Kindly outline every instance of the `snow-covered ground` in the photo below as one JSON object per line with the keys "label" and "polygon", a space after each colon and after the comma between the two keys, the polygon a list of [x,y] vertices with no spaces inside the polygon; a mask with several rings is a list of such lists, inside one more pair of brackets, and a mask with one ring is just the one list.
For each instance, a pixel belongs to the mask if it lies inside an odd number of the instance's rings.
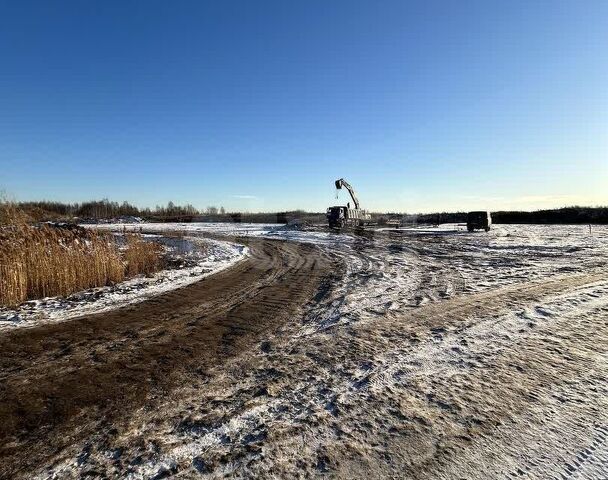
{"label": "snow-covered ground", "polygon": [[[152,232],[179,230],[192,237],[200,233],[256,236],[315,244],[344,267],[304,310],[301,317],[270,334],[261,347],[210,371],[201,384],[183,385],[174,396],[162,397],[156,410],[137,413],[121,437],[86,451],[86,468],[113,473],[118,463],[113,452],[120,451],[121,473],[132,479],[159,478],[177,471],[182,478],[235,476],[241,478],[341,477],[398,478],[604,478],[608,467],[608,396],[605,318],[608,312],[608,226],[573,226],[497,225],[489,232],[467,232],[455,224],[429,228],[385,229],[360,235],[291,230],[274,225],[214,224],[117,225],[116,229]],[[38,478],[77,478],[84,468],[73,456],[39,473]]]}
{"label": "snow-covered ground", "polygon": [[[145,479],[181,465],[193,465],[185,478],[210,471],[216,476],[263,477],[321,476],[333,472],[339,477],[395,478],[403,465],[423,463],[420,458],[440,458],[442,450],[435,446],[438,437],[449,449],[467,452],[446,461],[447,467],[431,463],[423,470],[403,476],[410,478],[502,478],[508,472],[529,478],[569,478],[573,471],[583,478],[602,479],[608,468],[604,426],[608,416],[596,407],[605,404],[606,381],[597,381],[605,360],[587,336],[608,312],[608,281],[603,280],[558,291],[560,283],[551,283],[556,277],[601,272],[608,264],[608,227],[566,226],[497,225],[491,232],[468,233],[448,224],[435,229],[407,229],[360,237],[312,232],[256,231],[261,235],[277,238],[296,238],[320,245],[329,254],[343,259],[346,270],[325,296],[310,304],[303,320],[269,341],[273,349],[237,361],[203,388],[183,397],[181,406],[166,406],[176,412],[171,420],[149,421],[141,436],[160,440],[166,447],[163,454],[136,467],[128,478]],[[208,405],[221,398],[222,422],[207,423],[190,412],[209,412]],[[542,298],[527,303],[528,288],[510,289],[517,285],[527,286],[533,280]],[[488,295],[480,314],[466,299]],[[523,408],[531,399],[549,407]],[[260,397],[243,393],[259,391],[262,385],[268,393]],[[408,311],[412,316],[403,324],[400,316]],[[559,379],[551,383],[538,380],[548,376]],[[479,432],[469,448],[471,431]],[[263,444],[262,454],[250,447]],[[243,363],[256,365],[247,371]],[[405,440],[395,432],[405,431]]]}
{"label": "snow-covered ground", "polygon": [[[157,237],[153,240],[164,244],[169,260],[174,267],[156,273],[149,277],[139,276],[115,285],[90,289],[65,297],[52,297],[26,302],[16,309],[0,308],[0,330],[26,327],[45,323],[62,321],[88,314],[94,314],[141,302],[159,294],[194,283],[205,277],[231,266],[246,256],[249,252],[246,247],[230,242],[184,236],[175,238]],[[148,238],[156,235],[147,235]]]}
{"label": "snow-covered ground", "polygon": [[218,233],[234,235],[254,235],[259,236],[280,228],[283,225],[277,224],[228,223],[217,223],[211,222],[195,223],[131,223],[87,224],[81,225],[87,228],[120,232],[130,232],[151,233],[166,232],[199,233]]}

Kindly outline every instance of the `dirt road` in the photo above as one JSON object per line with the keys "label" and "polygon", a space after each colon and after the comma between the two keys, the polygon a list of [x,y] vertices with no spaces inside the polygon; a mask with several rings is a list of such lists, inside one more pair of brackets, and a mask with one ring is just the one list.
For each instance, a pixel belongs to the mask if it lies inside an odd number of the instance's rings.
{"label": "dirt road", "polygon": [[[143,426],[141,420],[131,422],[111,449],[137,445],[145,463],[134,467],[134,478],[149,478],[171,472],[182,478],[197,478],[203,473],[215,478],[394,478],[418,479],[559,478],[605,479],[608,471],[608,404],[606,370],[608,287],[602,272],[580,275],[565,275],[548,282],[529,282],[424,305],[405,313],[386,314],[382,320],[336,325],[312,333],[307,323],[286,326],[273,340],[267,352],[254,352],[232,359],[214,371],[202,388],[185,386],[175,395],[163,401]],[[118,464],[98,457],[94,463],[107,473]],[[162,447],[151,453],[144,442],[157,442]],[[319,302],[332,301],[331,293]]]}
{"label": "dirt road", "polygon": [[314,295],[323,279],[333,271],[335,265],[314,246],[267,240],[239,239],[250,247],[250,257],[228,270],[191,286],[157,297],[143,304],[109,313],[7,333],[0,338],[0,477],[7,478],[20,474],[26,478],[31,470],[50,461],[54,454],[100,431],[116,429],[125,415],[145,406],[178,385],[192,383],[204,378],[208,369],[256,343],[264,333],[282,324]]}
{"label": "dirt road", "polygon": [[521,478],[608,479],[608,254],[608,237],[587,237],[574,230],[512,228],[494,236],[452,233],[408,236],[388,234],[369,238],[286,233],[309,243],[242,238],[250,246],[252,257],[200,283],[113,313],[11,332],[0,339],[2,475],[7,478],[126,478],[130,479],[195,478],[290,478],[294,477],[452,479]]}

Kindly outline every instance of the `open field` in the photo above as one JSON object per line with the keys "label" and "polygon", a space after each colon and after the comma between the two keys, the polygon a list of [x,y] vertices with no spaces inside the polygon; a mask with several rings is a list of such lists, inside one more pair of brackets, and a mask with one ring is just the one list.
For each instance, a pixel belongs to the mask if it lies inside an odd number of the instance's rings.
{"label": "open field", "polygon": [[234,224],[134,225],[151,233],[177,229],[191,236],[210,236],[248,247],[248,256],[203,280],[119,309],[0,330],[0,478],[183,478],[216,477],[459,478],[607,478],[608,465],[608,227],[560,226],[499,225],[489,233],[466,233],[451,225],[435,229],[386,230],[357,235]]}

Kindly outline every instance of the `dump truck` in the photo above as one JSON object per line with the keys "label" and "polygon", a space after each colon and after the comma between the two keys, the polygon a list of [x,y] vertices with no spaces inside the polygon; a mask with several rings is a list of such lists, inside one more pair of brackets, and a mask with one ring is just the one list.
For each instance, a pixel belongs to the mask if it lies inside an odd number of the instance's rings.
{"label": "dump truck", "polygon": [[492,223],[491,216],[490,212],[486,211],[472,211],[467,214],[467,229],[470,233],[476,229],[484,229],[487,233],[490,229]]}
{"label": "dump truck", "polygon": [[333,229],[354,228],[360,228],[365,226],[371,224],[371,215],[360,208],[359,201],[352,186],[342,178],[335,181],[335,187],[339,190],[343,188],[348,191],[352,199],[353,205],[348,202],[347,205],[334,206],[328,207],[326,215],[328,221],[329,227]]}

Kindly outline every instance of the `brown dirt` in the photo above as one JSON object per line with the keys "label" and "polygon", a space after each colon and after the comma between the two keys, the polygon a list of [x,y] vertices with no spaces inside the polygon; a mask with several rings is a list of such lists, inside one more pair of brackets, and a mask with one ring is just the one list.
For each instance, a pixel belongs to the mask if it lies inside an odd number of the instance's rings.
{"label": "brown dirt", "polygon": [[[132,444],[136,437],[161,438],[176,425],[203,426],[220,431],[234,419],[249,419],[228,432],[230,445],[198,443],[195,435],[184,435],[181,445],[178,434],[163,446],[179,464],[179,478],[199,478],[196,467],[189,465],[185,452],[199,452],[215,475],[242,478],[423,478],[446,479],[517,478],[531,471],[530,478],[547,478],[542,469],[566,470],[562,478],[568,478],[568,452],[575,454],[604,440],[605,382],[599,373],[605,371],[606,336],[600,311],[579,310],[542,321],[517,320],[517,313],[561,294],[571,293],[605,279],[603,270],[587,274],[565,275],[542,281],[528,282],[447,300],[366,322],[335,328],[328,335],[297,336],[298,327],[276,339],[270,355],[234,358],[206,384],[203,392],[195,388],[167,401],[154,420],[146,417],[145,434],[141,433],[142,420],[133,423],[132,435],[121,439]],[[213,404],[214,399],[222,399],[222,409]],[[263,411],[257,416],[250,413],[257,407]],[[605,478],[592,474],[586,478]]]}
{"label": "brown dirt", "polygon": [[154,298],[144,303],[111,312],[33,328],[20,329],[3,335],[0,341],[0,478],[23,476],[45,464],[58,452],[98,431],[115,429],[128,413],[143,407],[180,384],[205,377],[207,370],[259,341],[264,333],[271,331],[286,322],[315,294],[323,280],[336,266],[314,246],[268,240],[238,239],[249,246],[251,256],[233,267],[195,284]]}

